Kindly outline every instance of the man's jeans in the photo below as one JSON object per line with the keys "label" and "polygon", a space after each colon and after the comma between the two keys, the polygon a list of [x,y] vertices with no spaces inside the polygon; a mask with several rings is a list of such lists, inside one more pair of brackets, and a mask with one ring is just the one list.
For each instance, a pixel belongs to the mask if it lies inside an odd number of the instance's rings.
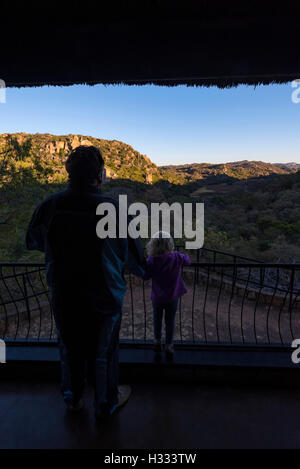
{"label": "man's jeans", "polygon": [[[121,321],[121,311],[110,315],[99,315],[97,322],[97,343],[93,345],[93,351],[87,353],[83,350],[80,343],[71,348],[67,348],[61,339],[58,330],[62,377],[62,383],[61,387],[64,399],[67,404],[76,404],[81,398],[83,394],[86,372],[87,370],[89,381],[93,385],[95,392],[95,410],[98,415],[107,414],[112,414],[117,407],[118,403],[119,355],[119,333]],[[86,339],[82,343],[89,343]]]}
{"label": "man's jeans", "polygon": [[173,344],[173,339],[175,324],[175,317],[177,309],[178,303],[178,299],[168,303],[162,303],[152,302],[153,306],[154,331],[154,337],[157,341],[161,339],[163,314],[165,311],[165,318],[166,340],[166,344]]}

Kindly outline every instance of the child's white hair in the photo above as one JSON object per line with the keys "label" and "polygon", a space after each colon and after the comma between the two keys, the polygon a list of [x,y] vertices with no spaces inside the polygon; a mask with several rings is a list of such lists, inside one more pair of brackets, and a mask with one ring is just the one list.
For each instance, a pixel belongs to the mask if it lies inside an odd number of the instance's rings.
{"label": "child's white hair", "polygon": [[148,256],[154,256],[163,254],[168,252],[172,252],[174,249],[174,243],[173,239],[169,233],[164,231],[158,231],[158,232],[154,234],[151,240],[147,243],[146,248],[146,249]]}

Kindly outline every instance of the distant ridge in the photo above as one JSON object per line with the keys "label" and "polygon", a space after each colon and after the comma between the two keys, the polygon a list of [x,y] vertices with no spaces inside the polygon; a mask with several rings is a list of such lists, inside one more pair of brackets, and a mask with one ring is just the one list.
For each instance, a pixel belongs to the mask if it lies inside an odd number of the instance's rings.
{"label": "distant ridge", "polygon": [[216,183],[229,182],[251,178],[265,177],[270,175],[294,173],[300,168],[300,164],[294,163],[277,163],[273,164],[260,161],[252,161],[244,160],[219,164],[205,163],[199,163],[176,165],[158,166],[151,161],[146,155],[142,155],[131,146],[123,142],[115,140],[106,140],[89,136],[74,134],[65,135],[14,133],[0,134],[0,156],[5,153],[9,158],[10,162],[11,174],[16,174],[19,170],[37,172],[48,182],[62,182],[67,179],[63,163],[70,151],[80,145],[94,145],[100,148],[104,156],[108,179],[127,179],[142,183],[153,184],[159,181],[164,181],[175,184],[184,184],[188,182],[206,181]]}
{"label": "distant ridge", "polygon": [[210,178],[218,179],[221,182],[226,179],[230,178],[239,179],[244,179],[261,177],[279,174],[287,174],[296,172],[300,167],[300,166],[295,163],[283,164],[277,164],[267,163],[260,161],[253,161],[243,160],[241,161],[217,164],[203,163],[198,163],[178,165],[173,165],[161,166],[160,168],[166,172],[171,176],[176,177],[177,174],[187,182],[190,182]]}
{"label": "distant ridge", "polygon": [[288,162],[290,163],[272,163],[276,166],[281,167],[279,168],[285,169],[285,168],[297,171],[300,167],[300,163],[292,162]]}

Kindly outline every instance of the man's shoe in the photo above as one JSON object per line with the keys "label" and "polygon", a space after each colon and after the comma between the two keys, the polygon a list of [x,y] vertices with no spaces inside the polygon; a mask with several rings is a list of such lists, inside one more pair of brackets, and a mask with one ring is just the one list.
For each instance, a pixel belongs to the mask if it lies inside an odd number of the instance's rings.
{"label": "man's shoe", "polygon": [[154,352],[157,353],[161,353],[162,351],[162,347],[161,340],[159,340],[155,339],[154,342]]}
{"label": "man's shoe", "polygon": [[117,408],[120,408],[126,404],[130,397],[132,392],[131,387],[128,385],[122,385],[118,386],[118,404]]}
{"label": "man's shoe", "polygon": [[132,391],[130,386],[128,385],[121,385],[119,386],[118,387],[118,404],[110,411],[107,409],[101,411],[103,412],[100,413],[96,411],[95,413],[95,417],[97,421],[101,423],[105,422],[117,411],[123,406],[126,404],[130,397]]}
{"label": "man's shoe", "polygon": [[67,410],[72,413],[77,413],[84,409],[84,404],[82,399],[81,399],[75,404],[71,404],[73,403],[67,404]]}
{"label": "man's shoe", "polygon": [[173,344],[166,344],[165,348],[166,358],[171,359],[173,359],[174,355],[174,348]]}

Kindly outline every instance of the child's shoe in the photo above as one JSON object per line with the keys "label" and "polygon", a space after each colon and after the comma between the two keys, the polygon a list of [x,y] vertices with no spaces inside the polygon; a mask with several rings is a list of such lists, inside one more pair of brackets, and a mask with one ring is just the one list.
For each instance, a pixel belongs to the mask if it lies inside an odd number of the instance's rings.
{"label": "child's shoe", "polygon": [[161,340],[159,339],[155,339],[154,342],[154,352],[157,353],[161,353],[162,351],[162,347]]}
{"label": "child's shoe", "polygon": [[169,359],[173,359],[174,355],[174,348],[173,344],[167,344],[165,345],[165,349],[166,357]]}

